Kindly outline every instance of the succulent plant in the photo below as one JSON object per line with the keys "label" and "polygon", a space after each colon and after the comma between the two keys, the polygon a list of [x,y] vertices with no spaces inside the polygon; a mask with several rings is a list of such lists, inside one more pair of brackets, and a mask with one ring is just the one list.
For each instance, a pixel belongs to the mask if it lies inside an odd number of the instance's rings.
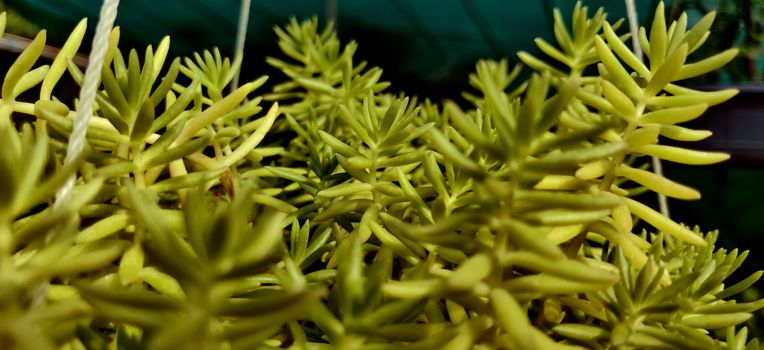
{"label": "succulent plant", "polygon": [[[0,346],[13,349],[333,349],[760,349],[743,325],[764,302],[737,303],[732,297],[756,283],[761,271],[736,283],[727,281],[749,253],[715,248],[718,232],[704,233],[675,222],[632,197],[648,190],[687,201],[700,198],[700,192],[652,172],[642,155],[696,166],[724,161],[728,155],[660,144],[661,140],[698,141],[711,133],[678,126],[737,94],[734,90],[703,92],[676,85],[679,81],[719,69],[736,55],[735,49],[689,63],[686,58],[703,44],[714,19],[711,13],[688,30],[686,16],[667,24],[660,4],[652,24],[638,36],[648,60],[644,64],[627,48],[628,36],[616,34],[620,21],[610,25],[602,8],[592,16],[579,2],[568,28],[560,12],[555,12],[555,45],[538,38],[536,44],[553,62],[520,52],[517,56],[533,71],[527,81],[519,82],[520,65],[510,70],[507,61],[479,61],[464,102],[436,102],[388,92],[381,70],[355,61],[355,42],[342,47],[330,26],[321,31],[316,19],[275,28],[284,57],[266,59],[287,78],[259,96],[252,95],[268,78],[262,77],[226,93],[243,60],[223,58],[218,49],[168,61],[169,37],[142,53],[118,49],[119,29],[113,30],[83,157],[64,167],[62,160],[78,102],[57,100],[54,87],[66,71],[80,84],[84,74],[71,61],[83,37],[86,21],[76,27],[53,64],[35,67],[46,37],[43,30],[6,73],[0,103],[0,184]],[[72,173],[77,177],[72,200],[54,206],[55,192]],[[35,103],[19,100],[33,89],[40,89]]]}

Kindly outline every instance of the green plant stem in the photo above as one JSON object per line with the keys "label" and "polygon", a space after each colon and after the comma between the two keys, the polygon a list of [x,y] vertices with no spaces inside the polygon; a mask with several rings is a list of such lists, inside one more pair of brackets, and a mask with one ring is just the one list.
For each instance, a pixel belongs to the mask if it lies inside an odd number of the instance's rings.
{"label": "green plant stem", "polygon": [[[600,187],[601,190],[609,191],[616,178],[615,169],[622,164],[626,156],[627,150],[623,150],[615,155],[610,164],[609,172],[604,177]],[[637,126],[636,122],[642,115],[646,107],[645,103],[641,102],[637,105],[634,119],[630,119],[621,139],[626,139],[636,130]]]}
{"label": "green plant stem", "polygon": [[[377,166],[378,157],[378,153],[376,147],[371,150],[371,166],[369,167],[370,173],[370,179],[369,183],[374,187],[378,181]],[[375,204],[380,202],[379,192],[375,190],[372,190],[372,197]]]}
{"label": "green plant stem", "polygon": [[0,101],[0,130],[4,128],[9,128],[13,127],[12,118],[11,120],[11,115],[13,111],[13,107],[12,102],[4,101]]}
{"label": "green plant stem", "polygon": [[146,182],[143,171],[137,171],[134,173],[136,188],[141,189],[147,188],[146,187]]}
{"label": "green plant stem", "polygon": [[[622,164],[626,156],[627,150],[624,150],[617,153],[610,162],[609,170],[605,175],[599,188],[604,191],[609,191],[616,178],[616,174],[615,169]],[[582,231],[573,238],[565,248],[566,255],[570,257],[575,257],[583,244],[586,236],[587,228],[585,227]],[[636,121],[641,117],[647,105],[643,102],[640,102],[637,106],[635,116],[634,118],[629,120],[626,128],[623,134],[622,139],[626,140],[637,127]]]}
{"label": "green plant stem", "polygon": [[19,113],[21,113],[29,115],[34,115],[34,104],[25,102],[13,101],[12,103],[13,111]]}
{"label": "green plant stem", "polygon": [[14,265],[12,261],[13,241],[13,234],[11,224],[8,220],[0,219],[0,276],[10,276],[10,273]]}

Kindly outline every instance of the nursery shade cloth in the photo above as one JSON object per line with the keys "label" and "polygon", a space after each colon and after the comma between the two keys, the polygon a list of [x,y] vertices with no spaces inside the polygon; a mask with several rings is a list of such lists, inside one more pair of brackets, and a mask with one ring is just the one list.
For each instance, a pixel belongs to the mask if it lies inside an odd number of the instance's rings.
{"label": "nursery shade cloth", "polygon": [[[340,38],[359,40],[359,56],[386,69],[386,78],[395,81],[410,81],[415,85],[436,88],[442,84],[462,86],[477,59],[488,57],[509,57],[514,63],[517,50],[537,52],[532,40],[538,36],[552,39],[552,9],[558,7],[565,14],[569,14],[576,1],[570,0],[545,0],[533,1],[497,0],[252,0],[246,41],[249,49],[264,53],[274,52],[276,37],[271,29],[276,25],[284,25],[292,16],[303,19],[316,15],[323,21],[330,17],[337,18]],[[231,56],[233,52],[241,0],[129,0],[121,4],[117,24],[121,27],[122,39],[133,45],[155,44],[165,35],[172,35],[172,49],[175,54],[187,54],[192,51],[216,46]],[[48,30],[52,43],[61,42],[81,17],[95,18],[99,7],[91,0],[6,0],[7,5]],[[626,16],[624,1],[589,0],[584,2],[592,12],[605,4],[611,17],[620,18]],[[641,0],[637,2],[643,22],[657,1]],[[329,8],[335,8],[337,13],[326,13]],[[438,90],[426,95],[435,96]]]}

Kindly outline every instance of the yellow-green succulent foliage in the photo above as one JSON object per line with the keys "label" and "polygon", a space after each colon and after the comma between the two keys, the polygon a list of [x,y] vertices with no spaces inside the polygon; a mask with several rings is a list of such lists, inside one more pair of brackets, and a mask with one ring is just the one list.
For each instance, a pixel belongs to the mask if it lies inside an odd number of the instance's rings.
{"label": "yellow-green succulent foliage", "polygon": [[[610,25],[602,9],[591,15],[579,4],[574,10],[570,27],[555,11],[555,43],[535,42],[550,59],[518,54],[532,72],[528,81],[514,85],[521,68],[509,69],[506,61],[480,61],[469,80],[474,90],[463,95],[472,107],[449,101],[435,103],[385,92],[390,84],[381,80],[382,70],[354,61],[355,42],[342,47],[330,27],[320,32],[316,19],[275,29],[285,57],[266,59],[289,78],[265,92],[255,93],[266,81],[265,76],[229,92],[229,84],[243,60],[223,58],[216,49],[182,59],[168,59],[169,38],[141,53],[118,50],[119,30],[113,30],[84,155],[71,166],[62,165],[78,102],[57,100],[54,85],[67,72],[79,83],[84,75],[70,60],[78,50],[86,25],[81,21],[52,65],[35,65],[46,40],[43,30],[4,75],[0,116],[0,349],[599,349],[761,349],[742,325],[764,302],[736,303],[731,297],[753,285],[761,271],[739,282],[724,281],[742,265],[747,253],[714,248],[718,233],[705,234],[677,223],[630,197],[648,190],[679,199],[699,199],[699,192],[650,171],[642,155],[697,166],[724,161],[728,155],[659,144],[660,140],[698,141],[711,133],[678,126],[736,95],[734,90],[703,92],[676,85],[682,80],[716,70],[735,56],[735,49],[687,63],[687,57],[704,43],[714,18],[712,13],[688,30],[686,15],[667,25],[661,4],[650,27],[638,32],[646,63],[630,51],[631,38],[617,33],[620,21]],[[54,193],[72,173],[77,179],[72,200],[54,205]],[[655,232],[635,232],[634,220],[644,220]],[[33,96],[40,90],[35,103],[17,100],[18,95]]]}

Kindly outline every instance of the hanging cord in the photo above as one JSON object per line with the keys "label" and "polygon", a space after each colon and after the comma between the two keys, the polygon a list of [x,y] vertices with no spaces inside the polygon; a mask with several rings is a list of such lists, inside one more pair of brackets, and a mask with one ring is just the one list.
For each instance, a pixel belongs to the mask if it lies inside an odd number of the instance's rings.
{"label": "hanging cord", "polygon": [[232,92],[236,90],[239,86],[241,67],[243,64],[243,59],[244,47],[248,26],[251,1],[249,0],[242,0],[240,9],[239,18],[235,48],[235,55],[242,58],[242,63],[234,76],[230,90]]}
{"label": "hanging cord", "polygon": [[[75,161],[83,152],[88,123],[92,115],[95,97],[100,80],[106,51],[109,43],[109,37],[116,15],[119,0],[104,0],[101,9],[96,29],[88,65],[86,69],[84,81],[80,92],[79,107],[76,115],[72,132],[70,136],[64,161],[65,166]],[[72,174],[57,192],[53,207],[54,211],[59,209],[71,198],[76,176]],[[44,281],[35,288],[32,304],[37,306],[45,303],[49,281]],[[49,241],[53,238],[50,234],[45,239]]]}
{"label": "hanging cord", "polygon": [[[119,0],[104,0],[102,5],[89,59],[89,63],[86,69],[84,81],[80,93],[79,106],[74,123],[73,130],[68,143],[64,162],[65,166],[70,164],[82,154],[86,140],[85,138],[88,124],[93,112],[93,106],[98,86],[100,82],[102,68],[104,63],[105,55],[109,45],[109,38],[116,16]],[[75,181],[76,175],[72,174],[57,192],[54,206],[54,210],[65,204],[71,196]]]}
{"label": "hanging cord", "polygon": [[639,26],[637,14],[636,7],[634,0],[625,0],[627,9],[627,14],[629,22],[634,54],[641,61],[643,61],[643,51],[639,42],[638,37]]}
{"label": "hanging cord", "polygon": [[325,10],[327,18],[327,23],[334,23],[334,30],[337,34],[339,30],[338,24],[337,9],[337,0],[326,0],[325,6]]}
{"label": "hanging cord", "polygon": [[[625,0],[630,28],[634,54],[642,63],[643,59],[643,52],[638,37],[639,26],[636,6],[634,0]],[[670,215],[667,198],[664,194],[658,193],[659,207],[662,214],[667,217]],[[661,159],[652,156],[652,165],[655,172],[658,176],[663,176],[663,169]]]}

